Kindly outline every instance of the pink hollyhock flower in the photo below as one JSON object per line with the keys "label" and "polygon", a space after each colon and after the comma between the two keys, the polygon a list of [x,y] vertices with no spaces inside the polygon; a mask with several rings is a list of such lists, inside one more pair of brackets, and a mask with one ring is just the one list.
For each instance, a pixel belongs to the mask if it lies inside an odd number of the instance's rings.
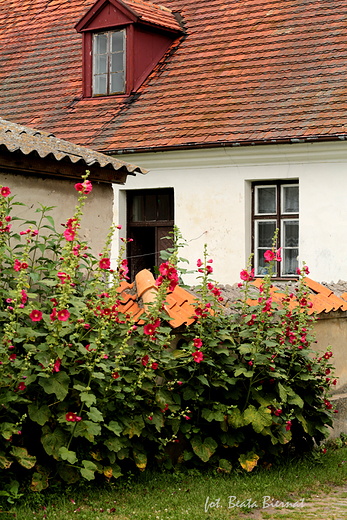
{"label": "pink hollyhock flower", "polygon": [[76,415],[76,422],[80,422],[82,418]]}
{"label": "pink hollyhock flower", "polygon": [[21,262],[19,260],[15,259],[14,269],[16,272],[20,271],[20,270],[22,266]]}
{"label": "pink hollyhock flower", "polygon": [[212,265],[211,267],[209,264],[206,268],[206,270],[207,274],[211,274],[213,271]]}
{"label": "pink hollyhock flower", "polygon": [[199,269],[202,265],[202,263],[201,259],[198,259],[197,262],[197,266]]}
{"label": "pink hollyhock flower", "polygon": [[55,308],[53,308],[53,310],[51,314],[50,313],[50,317],[51,321],[55,321],[56,319],[57,312]]}
{"label": "pink hollyhock flower", "polygon": [[23,290],[25,289],[22,289],[21,294],[22,295],[21,300],[22,303],[25,304],[27,300],[27,295],[25,291]]}
{"label": "pink hollyhock flower", "polygon": [[68,412],[65,417],[68,422],[75,422],[77,417],[77,414],[70,412]]}
{"label": "pink hollyhock flower", "polygon": [[11,194],[11,192],[9,188],[7,187],[2,187],[1,190],[1,195],[4,197],[6,197]]}
{"label": "pink hollyhock flower", "polygon": [[182,381],[177,381],[178,385],[181,386],[182,385]]}
{"label": "pink hollyhock flower", "polygon": [[92,184],[89,180],[85,180],[83,184],[84,184],[84,193],[89,194],[92,190]]}
{"label": "pink hollyhock flower", "polygon": [[12,354],[9,356],[9,360],[11,361],[15,361],[16,357],[16,354]]}
{"label": "pink hollyhock flower", "polygon": [[286,431],[290,431],[291,427],[291,424],[292,426],[290,419],[288,422],[287,420],[286,427]]}
{"label": "pink hollyhock flower", "polygon": [[282,261],[281,254],[281,248],[282,250],[281,246],[276,252],[275,260],[278,262]]}
{"label": "pink hollyhock flower", "polygon": [[301,272],[300,268],[297,268],[297,273],[300,277],[301,274]]}
{"label": "pink hollyhock flower", "polygon": [[114,372],[112,375],[112,378],[116,379],[115,380],[119,378],[119,373],[118,372]]}
{"label": "pink hollyhock flower", "polygon": [[169,269],[170,271],[170,267],[168,263],[169,262],[165,262],[160,265],[159,270],[160,273],[163,277],[168,275]]}
{"label": "pink hollyhock flower", "polygon": [[206,262],[209,263],[213,263],[213,259],[210,259]]}
{"label": "pink hollyhock flower", "polygon": [[5,219],[6,222],[10,222],[11,220],[11,216],[6,216]]}
{"label": "pink hollyhock flower", "polygon": [[184,415],[184,417],[186,420],[190,420],[190,417],[186,415]]}
{"label": "pink hollyhock flower", "polygon": [[163,276],[159,276],[156,281],[155,284],[158,287],[160,287],[162,284],[164,280]]}
{"label": "pink hollyhock flower", "polygon": [[158,363],[157,362],[153,362],[151,366],[152,369],[155,370],[158,368]]}
{"label": "pink hollyhock flower", "polygon": [[59,358],[58,358],[53,367],[53,372],[59,372],[60,370],[61,359]]}
{"label": "pink hollyhock flower", "polygon": [[110,269],[110,259],[108,258],[103,258],[99,261],[99,265],[100,269]]}
{"label": "pink hollyhock flower", "polygon": [[59,321],[67,321],[70,315],[69,311],[66,309],[62,309],[64,310],[60,310],[57,314],[57,317]]}
{"label": "pink hollyhock flower", "polygon": [[69,280],[70,278],[71,277],[64,272],[59,272],[58,271],[57,276],[60,280],[62,284],[65,284],[65,280],[67,279]]}
{"label": "pink hollyhock flower", "polygon": [[272,299],[270,296],[265,303],[265,305],[263,309],[262,308],[262,312],[266,312],[271,310],[271,307]]}
{"label": "pink hollyhock flower", "polygon": [[25,390],[26,386],[24,382],[21,382],[18,386],[18,390],[22,391]]}
{"label": "pink hollyhock flower", "polygon": [[147,355],[145,355],[141,360],[143,366],[146,366],[148,364],[149,356]]}
{"label": "pink hollyhock flower", "polygon": [[156,328],[154,325],[154,324],[151,324],[151,323],[144,326],[144,334],[149,336],[153,336],[155,334]]}
{"label": "pink hollyhock flower", "polygon": [[308,266],[304,266],[303,269],[306,275],[308,275],[310,272]]}
{"label": "pink hollyhock flower", "polygon": [[195,362],[200,363],[203,359],[203,354],[202,352],[197,350],[197,351],[192,354],[193,358],[194,358]]}
{"label": "pink hollyhock flower", "polygon": [[121,225],[117,225],[116,228],[120,230],[121,230],[122,226]]}
{"label": "pink hollyhock flower", "polygon": [[240,276],[241,280],[246,281],[251,281],[254,277],[254,267],[249,274],[246,269],[244,269],[240,272]]}
{"label": "pink hollyhock flower", "polygon": [[79,192],[83,192],[83,185],[82,183],[78,183],[76,184],[75,185],[75,189]]}
{"label": "pink hollyhock flower", "polygon": [[270,262],[274,260],[275,255],[273,251],[269,250],[268,250],[264,253],[264,257],[266,262]]}
{"label": "pink hollyhock flower", "polygon": [[168,290],[171,292],[173,292],[177,286],[178,285],[178,281],[174,280],[172,280],[169,285]]}
{"label": "pink hollyhock flower", "polygon": [[33,322],[37,322],[42,320],[42,312],[36,309],[34,309],[29,315],[31,319]]}
{"label": "pink hollyhock flower", "polygon": [[64,231],[64,236],[67,241],[73,241],[75,237],[75,233],[73,229],[71,228],[69,228]]}
{"label": "pink hollyhock flower", "polygon": [[194,346],[196,349],[200,349],[202,345],[202,340],[199,338],[195,338],[194,341]]}

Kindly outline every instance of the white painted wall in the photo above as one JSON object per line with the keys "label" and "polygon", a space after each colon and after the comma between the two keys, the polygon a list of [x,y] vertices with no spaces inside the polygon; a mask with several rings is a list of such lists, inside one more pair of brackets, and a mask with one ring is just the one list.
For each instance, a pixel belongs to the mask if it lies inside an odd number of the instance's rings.
{"label": "white painted wall", "polygon": [[[209,253],[214,260],[214,275],[216,282],[233,284],[239,280],[239,273],[246,264],[251,248],[251,182],[257,180],[284,179],[299,179],[300,215],[300,261],[305,260],[310,269],[312,278],[318,281],[336,281],[347,278],[347,142],[342,141],[326,143],[306,143],[286,145],[273,145],[155,153],[130,155],[121,155],[122,161],[135,162],[150,171],[146,176],[128,177],[126,187],[114,186],[115,199],[114,212],[115,223],[123,225],[122,236],[126,234],[126,190],[170,187],[174,187],[175,207],[175,221],[190,244],[182,255],[189,259],[193,268],[196,264],[196,260],[202,256],[204,243],[207,243]],[[116,239],[112,257],[117,257],[118,243]],[[190,275],[184,282],[193,284],[195,280]]]}

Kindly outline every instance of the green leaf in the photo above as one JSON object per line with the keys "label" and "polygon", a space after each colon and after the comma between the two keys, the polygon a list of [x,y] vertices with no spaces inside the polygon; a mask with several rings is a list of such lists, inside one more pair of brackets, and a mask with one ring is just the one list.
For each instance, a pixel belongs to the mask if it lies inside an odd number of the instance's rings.
{"label": "green leaf", "polygon": [[8,469],[11,465],[13,461],[8,459],[5,453],[4,452],[0,452],[0,469]]}
{"label": "green leaf", "polygon": [[152,416],[152,424],[156,425],[155,426],[157,431],[160,432],[164,425],[164,418],[162,413],[160,412],[154,412],[154,413]]}
{"label": "green leaf", "polygon": [[59,454],[62,460],[67,460],[70,464],[74,464],[78,460],[74,451],[70,451],[64,446],[63,446],[59,448]]}
{"label": "green leaf", "polygon": [[196,436],[191,440],[191,444],[194,452],[203,462],[207,462],[216,450],[218,446],[217,442],[212,438],[208,437],[202,442],[201,436]]}
{"label": "green leaf", "polygon": [[228,424],[231,426],[235,429],[240,428],[245,425],[241,411],[237,408],[233,408],[229,413],[228,411]]}
{"label": "green leaf", "polygon": [[147,456],[145,451],[142,445],[139,445],[134,447],[133,451],[133,455],[136,466],[141,470],[139,471],[144,471],[146,467],[147,463]]}
{"label": "green leaf", "polygon": [[232,469],[232,465],[231,464],[228,460],[224,459],[220,459],[219,462],[217,472],[222,473],[228,474],[230,473]]}
{"label": "green leaf", "polygon": [[188,400],[195,399],[196,395],[196,394],[195,390],[189,387],[185,389],[183,393],[183,399],[187,401]]}
{"label": "green leaf", "polygon": [[244,415],[244,421],[246,425],[252,423],[253,428],[256,433],[261,433],[264,428],[271,425],[272,423],[271,411],[267,408],[260,406],[258,410],[251,404],[244,412],[243,417]]}
{"label": "green leaf", "polygon": [[66,435],[62,429],[58,427],[52,432],[49,426],[45,425],[42,429],[41,441],[45,450],[48,455],[53,456],[54,459],[59,460],[59,449],[66,443],[67,439]]}
{"label": "green leaf", "polygon": [[27,469],[31,469],[36,463],[36,457],[34,456],[29,455],[26,449],[27,448],[24,448],[13,446],[10,452],[15,458],[20,465]]}
{"label": "green leaf", "polygon": [[304,402],[300,396],[293,392],[292,394],[288,396],[288,404],[300,406],[298,407],[303,408],[304,404]]}
{"label": "green leaf", "polygon": [[214,420],[217,421],[224,421],[224,414],[219,410],[210,410],[206,408],[205,407],[202,411],[202,418],[206,419],[209,423],[210,422]]}
{"label": "green leaf", "polygon": [[140,437],[141,433],[145,426],[142,416],[135,416],[134,419],[129,422],[126,426],[123,431],[123,435],[129,435],[130,440],[134,435],[135,435]]}
{"label": "green leaf", "polygon": [[202,375],[198,375],[200,376],[197,376],[197,379],[203,384],[207,386],[210,386],[208,381],[206,377]]}
{"label": "green leaf", "polygon": [[85,420],[85,421],[82,422],[87,426],[88,433],[94,436],[100,435],[101,431],[101,426],[97,423],[90,421]]}
{"label": "green leaf", "polygon": [[50,378],[40,378],[39,385],[44,389],[47,394],[55,394],[58,400],[62,401],[68,393],[68,391],[70,380],[69,376],[64,372],[58,372],[60,373],[50,375]]}
{"label": "green leaf", "polygon": [[121,450],[124,446],[123,445],[122,440],[116,437],[109,437],[104,443],[104,444],[109,450],[113,452],[117,452]]}
{"label": "green leaf", "polygon": [[91,407],[89,412],[87,412],[87,414],[90,420],[96,422],[100,422],[104,421],[103,416],[103,415],[97,408],[93,407]]}
{"label": "green leaf", "polygon": [[30,404],[28,407],[28,411],[30,419],[35,422],[42,426],[47,422],[51,415],[51,411],[47,405],[43,405],[43,406],[39,408],[36,404]]}
{"label": "green leaf", "polygon": [[30,488],[33,491],[40,492],[47,488],[48,488],[48,473],[44,474],[36,472],[35,471],[32,477],[32,480]]}
{"label": "green leaf", "polygon": [[82,476],[89,481],[94,479],[95,477],[95,472],[97,469],[97,467],[93,462],[84,460],[83,459],[82,463],[84,466],[84,468],[81,468],[80,471]]}
{"label": "green leaf", "polygon": [[279,382],[278,383],[278,388],[279,394],[281,401],[285,403],[287,400],[287,392],[284,386]]}
{"label": "green leaf", "polygon": [[109,421],[111,422],[107,425],[105,425],[106,427],[118,436],[120,436],[123,429],[123,426],[119,423],[115,421]]}
{"label": "green leaf", "polygon": [[95,395],[88,392],[81,392],[80,397],[81,401],[85,403],[86,405],[86,406],[90,407],[91,405],[96,403],[96,399]]}

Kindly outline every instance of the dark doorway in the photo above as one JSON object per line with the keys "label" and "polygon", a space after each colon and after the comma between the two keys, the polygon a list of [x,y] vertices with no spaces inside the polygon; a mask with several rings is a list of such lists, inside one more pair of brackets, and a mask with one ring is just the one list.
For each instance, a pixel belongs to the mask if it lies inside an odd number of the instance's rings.
{"label": "dark doorway", "polygon": [[133,280],[136,274],[143,269],[150,269],[155,275],[154,266],[159,266],[161,262],[160,257],[160,252],[172,246],[172,239],[162,239],[167,236],[173,231],[174,221],[174,191],[171,187],[166,189],[148,190],[136,190],[127,192],[127,219],[128,237],[134,240],[128,244],[127,254],[130,273],[130,279]]}

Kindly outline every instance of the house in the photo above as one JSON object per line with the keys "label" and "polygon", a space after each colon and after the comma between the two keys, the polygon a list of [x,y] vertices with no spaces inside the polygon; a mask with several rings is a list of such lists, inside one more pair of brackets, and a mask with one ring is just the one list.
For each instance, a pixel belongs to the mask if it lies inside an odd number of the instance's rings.
{"label": "house", "polygon": [[[22,2],[0,0],[0,114],[9,120],[45,131],[52,131],[56,136],[124,160],[139,163],[150,170],[150,174],[129,179],[125,187],[115,186],[115,220],[127,229],[128,237],[135,238],[128,250],[132,279],[136,271],[159,262],[158,252],[166,245],[160,238],[167,236],[175,222],[189,243],[183,255],[195,265],[205,242],[214,261],[214,277],[221,283],[234,283],[252,251],[256,275],[261,276],[266,268],[262,260],[264,251],[270,247],[274,230],[279,229],[277,247],[282,247],[283,260],[277,274],[278,278],[292,279],[303,259],[309,265],[312,279],[320,281],[346,279],[347,235],[346,205],[347,199],[347,78],[347,2],[297,0],[293,2],[212,0],[208,3],[189,0],[73,0]],[[185,281],[194,283],[194,276],[187,276]]]}
{"label": "house", "polygon": [[[103,249],[105,240],[113,220],[113,196],[112,183],[124,184],[128,176],[146,173],[143,169],[57,138],[52,134],[13,123],[0,118],[0,185],[9,187],[17,202],[26,204],[16,208],[16,216],[25,220],[38,220],[37,210],[40,204],[52,208],[48,215],[53,218],[57,232],[62,230],[61,225],[74,215],[77,199],[77,194],[74,186],[88,170],[90,174],[88,179],[92,181],[93,188],[85,203],[85,209],[81,224],[82,240],[87,240],[95,257]],[[23,225],[22,221],[12,220],[14,228]]]}

